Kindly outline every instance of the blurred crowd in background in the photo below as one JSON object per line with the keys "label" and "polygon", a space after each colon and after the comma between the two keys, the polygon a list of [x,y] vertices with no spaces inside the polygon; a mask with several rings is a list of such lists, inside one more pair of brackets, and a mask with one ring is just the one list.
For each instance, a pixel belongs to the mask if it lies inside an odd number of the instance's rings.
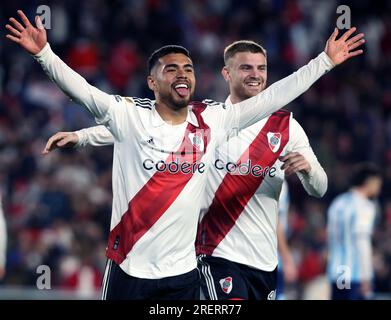
{"label": "blurred crowd in background", "polygon": [[[299,271],[297,281],[288,286],[291,298],[298,299],[324,297],[321,285],[327,257],[326,238],[326,209],[337,194],[346,190],[352,164],[363,161],[372,161],[383,167],[384,183],[374,235],[375,289],[378,294],[390,294],[391,288],[391,165],[391,78],[391,2],[363,0],[356,1],[312,0],[203,0],[195,1],[165,0],[101,0],[13,1],[1,1],[0,7],[1,35],[0,48],[0,188],[8,231],[6,275],[0,286],[35,286],[37,278],[36,267],[45,263],[52,269],[52,288],[71,288],[87,295],[99,289],[105,264],[105,249],[111,214],[111,177],[112,147],[57,150],[46,156],[41,154],[47,139],[57,131],[71,131],[95,125],[92,117],[69,99],[49,81],[37,63],[21,49],[4,38],[6,20],[22,8],[31,20],[40,4],[45,4],[51,8],[51,28],[48,32],[49,41],[56,54],[94,85],[107,92],[129,96],[153,97],[146,84],[146,60],[152,51],[165,44],[181,44],[190,50],[195,64],[197,78],[196,99],[210,98],[222,102],[229,93],[220,73],[223,63],[222,54],[226,45],[238,39],[251,39],[263,45],[268,51],[269,84],[291,73],[322,51],[338,17],[336,9],[340,3],[350,6],[353,25],[366,35],[365,54],[337,68],[317,82],[309,91],[288,106],[305,130],[316,155],[328,174],[329,186],[324,199],[309,198],[295,176],[289,178],[291,201],[288,236]],[[308,296],[315,284],[315,294]]]}

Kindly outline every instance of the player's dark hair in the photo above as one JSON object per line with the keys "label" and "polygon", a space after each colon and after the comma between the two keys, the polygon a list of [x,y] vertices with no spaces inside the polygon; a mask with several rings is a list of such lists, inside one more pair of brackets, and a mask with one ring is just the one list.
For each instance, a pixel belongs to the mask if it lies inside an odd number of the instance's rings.
{"label": "player's dark hair", "polygon": [[362,163],[356,164],[353,168],[351,178],[351,186],[356,187],[362,186],[367,180],[368,179],[372,177],[381,177],[381,172],[380,168],[376,165],[372,163],[370,163],[364,162],[366,163]]}
{"label": "player's dark hair", "polygon": [[233,57],[236,53],[243,52],[258,53],[262,53],[267,59],[267,53],[265,49],[260,45],[253,41],[249,40],[242,40],[234,42],[226,47],[224,51],[224,63],[227,65],[229,59]]}
{"label": "player's dark hair", "polygon": [[166,45],[156,50],[152,53],[148,59],[148,71],[151,75],[151,71],[161,57],[163,57],[169,54],[175,53],[179,53],[183,54],[191,59],[189,51],[185,48],[181,46],[175,45]]}

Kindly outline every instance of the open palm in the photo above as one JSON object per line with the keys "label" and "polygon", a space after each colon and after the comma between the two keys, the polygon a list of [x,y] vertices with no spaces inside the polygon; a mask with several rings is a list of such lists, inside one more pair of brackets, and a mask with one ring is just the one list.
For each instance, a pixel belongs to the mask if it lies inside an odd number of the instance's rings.
{"label": "open palm", "polygon": [[336,38],[338,34],[338,29],[336,28],[328,40],[326,44],[325,50],[326,54],[330,57],[334,64],[337,65],[342,63],[352,57],[362,54],[364,50],[354,50],[358,47],[365,43],[364,34],[360,33],[349,39],[349,38],[356,30],[355,26],[347,31],[336,41]]}
{"label": "open palm", "polygon": [[13,25],[7,24],[6,27],[11,34],[7,34],[6,37],[11,40],[15,42],[21,46],[27,51],[32,54],[36,54],[40,52],[47,42],[47,37],[46,32],[38,15],[35,19],[36,27],[32,25],[22,10],[18,10],[18,13],[24,25],[24,26],[14,18],[12,16],[9,20]]}

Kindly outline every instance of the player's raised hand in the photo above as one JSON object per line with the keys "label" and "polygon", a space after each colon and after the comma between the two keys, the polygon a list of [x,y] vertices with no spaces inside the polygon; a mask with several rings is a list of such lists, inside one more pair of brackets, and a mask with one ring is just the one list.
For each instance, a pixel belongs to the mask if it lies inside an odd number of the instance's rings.
{"label": "player's raised hand", "polygon": [[354,50],[365,43],[364,34],[360,33],[356,35],[349,39],[349,38],[356,30],[355,26],[347,31],[337,40],[338,32],[338,28],[335,28],[334,32],[331,35],[326,44],[325,50],[326,54],[330,57],[334,64],[337,65],[342,63],[352,57],[362,54],[364,50]]}
{"label": "player's raised hand", "polygon": [[46,31],[43,26],[42,22],[38,16],[35,17],[35,21],[36,27],[32,25],[22,10],[17,10],[18,13],[23,23],[22,25],[19,21],[12,17],[9,20],[11,24],[7,24],[6,27],[10,33],[6,35],[7,38],[17,43],[27,51],[32,54],[36,54],[40,52],[47,42],[47,38]]}
{"label": "player's raised hand", "polygon": [[57,148],[72,147],[76,145],[79,141],[79,139],[76,133],[72,132],[58,132],[49,138],[45,147],[43,151],[42,150],[42,154],[47,154],[54,149]]}

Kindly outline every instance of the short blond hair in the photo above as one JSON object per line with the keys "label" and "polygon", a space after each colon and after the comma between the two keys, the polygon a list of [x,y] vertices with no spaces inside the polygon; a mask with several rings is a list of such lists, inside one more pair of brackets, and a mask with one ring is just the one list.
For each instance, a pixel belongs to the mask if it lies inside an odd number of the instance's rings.
{"label": "short blond hair", "polygon": [[267,59],[267,53],[265,49],[260,45],[253,41],[249,40],[240,40],[234,42],[226,47],[224,51],[224,63],[227,64],[229,59],[230,59],[237,53],[241,52],[262,53]]}

